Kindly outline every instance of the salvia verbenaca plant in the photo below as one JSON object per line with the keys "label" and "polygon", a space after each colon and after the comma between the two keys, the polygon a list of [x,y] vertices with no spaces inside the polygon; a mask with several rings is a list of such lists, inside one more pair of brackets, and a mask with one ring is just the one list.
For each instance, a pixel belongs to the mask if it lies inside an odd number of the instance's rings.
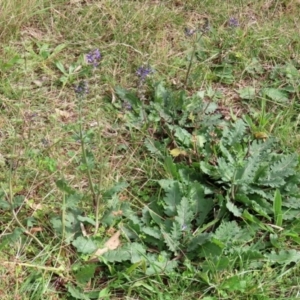
{"label": "salvia verbenaca plant", "polygon": [[[162,191],[142,210],[142,216],[138,216],[129,206],[123,208],[123,218],[126,217],[127,223],[122,220],[124,232],[130,240],[146,244],[145,249],[154,245],[159,253],[165,252],[169,258],[182,255],[191,259],[208,254],[204,251],[210,247],[219,247],[221,252],[227,249],[228,253],[238,251],[247,257],[252,253],[241,245],[253,239],[257,231],[274,233],[274,228],[264,222],[281,226],[281,219],[293,220],[300,214],[299,191],[300,177],[296,170],[298,163],[297,154],[281,153],[277,151],[278,144],[274,139],[258,140],[252,135],[246,122],[240,118],[234,122],[225,120],[218,112],[218,104],[207,102],[198,93],[189,97],[182,93],[173,93],[159,84],[155,87],[152,102],[141,107],[150,118],[146,118],[150,127],[160,132],[154,140],[146,139],[145,145],[149,153],[159,159],[168,173],[168,178],[157,181]],[[140,104],[133,94],[120,89],[116,91],[122,100],[134,101],[136,117],[140,119],[140,113],[137,108]],[[114,262],[126,248],[110,253],[105,257]],[[274,194],[285,200],[278,208],[279,200],[275,206]],[[235,238],[225,231],[230,228],[234,232]],[[252,231],[246,228],[246,224],[251,224]],[[234,220],[240,220],[239,225]],[[262,254],[257,254],[260,259]]]}
{"label": "salvia verbenaca plant", "polygon": [[102,57],[100,52],[99,49],[96,49],[91,51],[87,54],[86,55],[86,59],[88,64],[93,65],[95,68],[98,67],[99,64]]}
{"label": "salvia verbenaca plant", "polygon": [[74,87],[74,90],[76,95],[81,97],[88,94],[89,90],[88,91],[88,86],[87,81],[83,80],[79,82],[79,84]]}
{"label": "salvia verbenaca plant", "polygon": [[[142,66],[138,68],[136,72],[136,75],[138,79],[137,88],[137,95],[142,103],[142,107],[143,106],[143,102],[145,102],[146,98],[146,89],[145,82],[148,76],[154,73],[154,70],[148,66]],[[130,109],[132,108],[129,104],[129,103],[125,101],[124,104],[126,109]],[[145,119],[145,114],[143,111],[143,113]]]}
{"label": "salvia verbenaca plant", "polygon": [[147,77],[154,72],[150,67],[142,66],[137,69],[136,74],[138,78],[139,82],[144,83]]}
{"label": "salvia verbenaca plant", "polygon": [[228,21],[228,25],[231,27],[237,27],[239,26],[239,22],[237,18],[233,17],[230,17]]}
{"label": "salvia verbenaca plant", "polygon": [[[95,234],[97,233],[99,225],[99,215],[100,199],[101,195],[95,188],[93,181],[91,172],[91,168],[88,163],[88,152],[86,148],[85,138],[83,128],[83,117],[82,113],[83,103],[85,98],[89,92],[87,80],[81,80],[78,85],[75,86],[74,90],[78,100],[79,120],[79,137],[81,145],[82,156],[83,162],[86,166],[85,168],[87,175],[90,190],[92,194],[93,203],[96,211],[95,216],[96,221],[95,224]],[[87,63],[95,68],[99,66],[100,61],[102,57],[99,49],[95,49],[86,54],[86,59]]]}

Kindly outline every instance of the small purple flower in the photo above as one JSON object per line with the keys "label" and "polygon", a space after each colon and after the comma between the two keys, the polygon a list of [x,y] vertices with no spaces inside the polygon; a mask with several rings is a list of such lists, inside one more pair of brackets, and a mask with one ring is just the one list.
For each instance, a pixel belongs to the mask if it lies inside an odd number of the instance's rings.
{"label": "small purple flower", "polygon": [[123,102],[122,106],[124,110],[128,110],[128,111],[132,109],[132,108],[131,104],[127,101]]}
{"label": "small purple flower", "polygon": [[93,65],[95,67],[97,67],[98,66],[100,61],[102,57],[100,52],[99,49],[96,49],[91,51],[87,54],[86,55],[86,59],[88,64]]}
{"label": "small purple flower", "polygon": [[153,73],[153,70],[149,67],[141,66],[141,68],[140,66],[136,72],[137,77],[138,76],[140,81],[143,82],[144,82],[147,76]]}
{"label": "small purple flower", "polygon": [[41,144],[42,143],[44,147],[46,147],[50,145],[50,140],[46,138],[42,138],[41,140]]}
{"label": "small purple flower", "polygon": [[75,93],[79,96],[84,96],[82,95],[88,94],[89,90],[88,92],[88,85],[86,81],[80,81],[78,85],[74,88]]}
{"label": "small purple flower", "polygon": [[204,33],[206,33],[210,31],[211,29],[210,23],[208,18],[205,18],[205,21],[202,27],[201,31]]}
{"label": "small purple flower", "polygon": [[230,17],[230,19],[228,21],[228,25],[231,27],[238,27],[239,25],[239,24],[238,20],[234,17]]}
{"label": "small purple flower", "polygon": [[195,29],[184,28],[186,29],[183,31],[185,31],[185,35],[188,37],[192,36],[196,31]]}

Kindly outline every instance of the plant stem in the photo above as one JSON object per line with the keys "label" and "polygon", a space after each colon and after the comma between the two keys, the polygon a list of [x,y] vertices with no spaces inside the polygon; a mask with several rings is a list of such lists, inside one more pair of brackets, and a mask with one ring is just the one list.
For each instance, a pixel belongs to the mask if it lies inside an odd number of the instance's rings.
{"label": "plant stem", "polygon": [[80,100],[79,109],[79,131],[81,147],[82,152],[82,156],[83,160],[86,165],[87,174],[90,188],[92,192],[93,197],[94,201],[96,198],[96,194],[93,183],[92,182],[92,178],[90,170],[88,167],[85,145],[83,134],[82,125],[82,113],[81,102]]}
{"label": "plant stem", "polygon": [[81,146],[83,162],[85,163],[86,167],[87,175],[90,189],[92,193],[93,202],[96,209],[95,216],[96,220],[95,221],[96,225],[95,226],[95,234],[97,233],[99,226],[99,218],[98,214],[100,201],[100,194],[96,192],[93,184],[91,172],[89,168],[86,153],[85,143],[83,134],[82,125],[82,97],[80,97],[79,100],[79,134]]}
{"label": "plant stem", "polygon": [[4,262],[4,264],[13,265],[23,266],[26,267],[35,268],[41,270],[50,271],[55,273],[59,275],[64,271],[64,267],[63,266],[57,267],[59,268],[45,266],[32,264],[26,263],[11,262],[7,261],[8,262]]}
{"label": "plant stem", "polygon": [[188,77],[189,77],[191,69],[194,56],[195,56],[196,48],[197,43],[199,42],[203,34],[202,32],[200,35],[199,33],[198,39],[197,37],[194,41],[193,48],[191,56],[188,67],[186,74],[185,80],[184,83],[184,88],[188,87],[187,86]]}

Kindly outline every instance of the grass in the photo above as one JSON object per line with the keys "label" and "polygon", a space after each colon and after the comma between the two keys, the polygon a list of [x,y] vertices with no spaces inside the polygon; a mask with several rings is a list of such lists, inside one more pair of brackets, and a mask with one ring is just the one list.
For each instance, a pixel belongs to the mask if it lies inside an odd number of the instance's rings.
{"label": "grass", "polygon": [[[263,271],[256,272],[245,269],[242,274],[236,274],[233,263],[225,270],[217,268],[208,277],[195,266],[186,266],[184,273],[175,273],[168,277],[163,274],[144,276],[138,268],[127,274],[119,274],[117,265],[108,272],[97,265],[94,281],[85,282],[74,275],[87,259],[64,241],[69,232],[56,233],[51,222],[53,214],[59,216],[66,213],[66,201],[68,187],[60,187],[55,183],[62,178],[82,196],[79,206],[89,218],[101,217],[105,212],[107,203],[105,197],[100,198],[99,216],[96,212],[86,170],[89,163],[94,164],[90,175],[99,195],[122,180],[129,184],[121,195],[123,200],[129,200],[138,212],[154,194],[154,181],[167,174],[158,160],[151,157],[143,148],[144,139],[153,136],[151,132],[127,127],[121,110],[116,110],[116,85],[135,90],[137,84],[136,69],[143,64],[149,64],[154,70],[153,81],[165,81],[168,86],[178,90],[184,86],[189,95],[202,89],[220,92],[219,103],[224,107],[232,107],[233,113],[246,112],[252,119],[251,127],[254,132],[275,136],[280,139],[282,147],[299,153],[300,137],[298,128],[299,118],[299,76],[286,69],[289,64],[299,73],[300,27],[298,20],[300,9],[298,1],[161,1],[81,1],[35,0],[19,1],[1,1],[0,39],[2,46],[0,52],[0,141],[1,214],[0,227],[0,299],[84,299],[67,285],[81,283],[87,291],[102,293],[97,299],[268,299],[280,298],[295,299],[299,297],[299,267],[295,266],[291,271],[284,266],[265,266]],[[79,70],[69,68],[74,62],[84,66],[83,56],[94,48],[99,48],[103,57],[99,68],[89,71],[89,95],[82,101],[82,124],[85,141],[94,152],[87,154],[87,161],[82,161],[78,127],[80,120],[76,96],[72,88],[79,80]],[[278,102],[271,98],[257,95],[249,99],[240,97],[240,90],[252,86],[257,91],[263,88],[295,89],[288,101]],[[203,27],[207,21],[211,29],[211,37],[204,36],[194,48],[194,37],[186,37],[183,29]],[[100,240],[108,236],[107,229],[100,225],[96,233],[88,225],[86,230]],[[240,22],[236,29],[228,28],[227,20],[233,16]],[[193,62],[185,85],[189,59]],[[4,203],[14,208],[8,210]]]}

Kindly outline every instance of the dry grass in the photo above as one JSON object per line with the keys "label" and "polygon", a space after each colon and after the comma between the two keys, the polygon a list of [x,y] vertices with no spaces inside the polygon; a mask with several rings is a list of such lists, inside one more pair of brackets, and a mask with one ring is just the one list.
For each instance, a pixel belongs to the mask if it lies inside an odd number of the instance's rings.
{"label": "dry grass", "polygon": [[24,0],[20,1],[16,0],[2,0],[0,3],[0,39],[1,43],[14,39],[20,32],[25,24],[27,24],[34,15],[41,13],[42,6],[41,5],[45,1],[41,0]]}

